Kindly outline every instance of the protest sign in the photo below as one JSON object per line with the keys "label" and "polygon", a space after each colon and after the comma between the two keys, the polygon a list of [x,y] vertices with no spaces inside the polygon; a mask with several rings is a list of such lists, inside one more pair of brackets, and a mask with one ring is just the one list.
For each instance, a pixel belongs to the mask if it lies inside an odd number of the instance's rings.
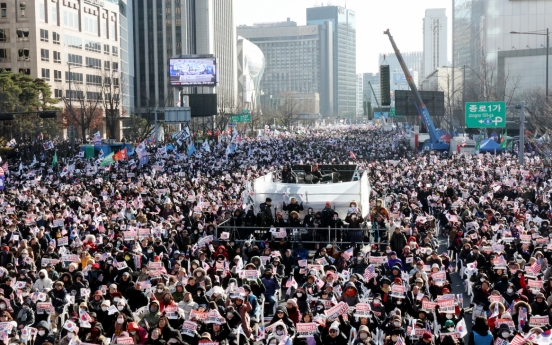
{"label": "protest sign", "polygon": [[338,316],[348,311],[348,307],[347,303],[343,302],[340,302],[339,304],[325,311],[326,317],[328,322],[332,322],[338,318]]}
{"label": "protest sign", "polygon": [[304,338],[314,336],[318,331],[318,324],[314,322],[309,322],[311,323],[297,323],[296,325],[297,337],[300,338]]}

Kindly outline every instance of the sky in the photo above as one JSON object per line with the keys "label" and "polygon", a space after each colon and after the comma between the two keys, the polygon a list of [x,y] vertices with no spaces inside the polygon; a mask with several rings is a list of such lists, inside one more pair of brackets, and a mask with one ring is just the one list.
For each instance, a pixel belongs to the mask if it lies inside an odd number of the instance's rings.
{"label": "sky", "polygon": [[[388,37],[382,33],[385,29],[389,29],[398,47],[401,52],[418,51],[423,51],[423,20],[426,9],[435,8],[445,8],[448,19],[448,60],[451,61],[451,55],[452,0],[334,0],[330,2],[326,0],[323,5],[329,4],[344,6],[355,11],[357,20],[357,73],[374,73],[379,71],[378,54],[393,52]],[[306,25],[306,8],[323,3],[319,0],[235,0],[235,25],[252,25],[252,23],[286,21],[288,17],[299,25]]]}

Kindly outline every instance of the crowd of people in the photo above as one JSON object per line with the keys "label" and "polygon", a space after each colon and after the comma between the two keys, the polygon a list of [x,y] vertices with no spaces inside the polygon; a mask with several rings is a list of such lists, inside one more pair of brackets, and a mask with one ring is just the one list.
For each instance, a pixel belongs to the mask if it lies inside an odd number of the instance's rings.
{"label": "crowd of people", "polygon": [[[514,155],[417,153],[408,147],[407,133],[397,128],[390,132],[363,125],[319,127],[275,137],[243,139],[231,153],[222,142],[188,156],[184,153],[160,151],[155,145],[146,145],[150,161],[143,165],[134,155],[106,167],[76,155],[53,164],[45,155],[31,161],[14,158],[4,162],[5,182],[0,204],[2,208],[0,266],[0,336],[5,344],[31,342],[35,345],[121,344],[320,345],[433,345],[546,344],[551,342],[552,290],[550,199],[552,188],[550,172],[538,156],[528,156],[526,166],[519,166]],[[291,237],[274,238],[249,231],[241,241],[216,226],[228,222],[235,226],[297,226],[310,222],[336,222],[331,202],[319,211],[290,198],[280,214],[274,214],[268,198],[263,206],[250,204],[245,186],[250,180],[293,164],[349,164],[355,164],[370,177],[372,207],[361,211],[352,199],[342,223],[344,227],[366,228],[343,243],[320,244],[313,254]],[[464,281],[465,290],[454,292],[452,278]]]}

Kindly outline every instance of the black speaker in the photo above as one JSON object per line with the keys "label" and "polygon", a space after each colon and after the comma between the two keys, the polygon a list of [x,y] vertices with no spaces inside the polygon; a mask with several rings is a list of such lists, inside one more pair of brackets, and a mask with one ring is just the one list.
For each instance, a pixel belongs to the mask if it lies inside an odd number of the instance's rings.
{"label": "black speaker", "polygon": [[381,99],[381,105],[384,106],[388,106],[391,104],[390,91],[390,70],[389,65],[380,65],[380,77]]}

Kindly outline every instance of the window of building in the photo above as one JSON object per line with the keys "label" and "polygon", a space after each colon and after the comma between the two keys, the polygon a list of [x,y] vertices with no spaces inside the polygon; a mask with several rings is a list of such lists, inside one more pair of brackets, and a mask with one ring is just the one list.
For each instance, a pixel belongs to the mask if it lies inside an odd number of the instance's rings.
{"label": "window of building", "polygon": [[110,46],[108,44],[104,44],[104,54],[109,55],[110,53]]}
{"label": "window of building", "polygon": [[9,48],[0,48],[0,62],[10,62],[11,59],[10,50]]}
{"label": "window of building", "polygon": [[104,61],[104,69],[107,71],[111,70],[110,69],[110,61]]}
{"label": "window of building", "polygon": [[118,62],[113,62],[113,71],[116,71],[117,73],[118,69]]}
{"label": "window of building", "polygon": [[26,48],[22,48],[18,50],[18,61],[30,61],[30,49]]}
{"label": "window of building", "polygon": [[50,69],[48,69],[42,68],[41,71],[42,79],[46,80],[47,81],[51,80],[50,79]]}
{"label": "window of building", "polygon": [[100,34],[102,38],[107,38],[107,23],[106,19],[102,18],[101,17],[100,24]]}
{"label": "window of building", "polygon": [[61,63],[61,52],[53,51],[53,57],[54,63]]}
{"label": "window of building", "polygon": [[118,47],[112,46],[112,55],[114,56],[118,56]]}
{"label": "window of building", "polygon": [[62,75],[61,71],[55,70],[54,71],[54,81],[59,82],[63,81],[62,80]]}
{"label": "window of building", "polygon": [[86,82],[88,85],[92,85],[101,86],[102,84],[102,77],[97,75],[91,75],[87,74],[86,77]]}
{"label": "window of building", "polygon": [[41,61],[49,62],[49,50],[47,49],[41,49]]}
{"label": "window of building", "polygon": [[17,29],[17,40],[20,41],[29,41],[29,32],[30,32],[28,28],[21,28]]}
{"label": "window of building", "polygon": [[97,17],[89,14],[85,14],[83,17],[83,21],[84,31],[96,35],[98,35],[98,22]]}
{"label": "window of building", "polygon": [[71,78],[69,78],[69,72],[65,72],[65,81],[68,82],[69,82],[70,79],[72,83],[82,84],[83,82],[83,74],[81,73],[71,72]]}
{"label": "window of building", "polygon": [[58,89],[54,89],[54,97],[57,98],[62,98],[63,96],[62,90]]}
{"label": "window of building", "polygon": [[48,42],[49,37],[49,33],[48,30],[42,29],[40,29],[40,41],[44,42]]}
{"label": "window of building", "polygon": [[72,64],[70,65],[82,66],[82,56],[74,54],[67,54],[67,60],[66,58],[67,63]]}
{"label": "window of building", "polygon": [[60,45],[60,34],[59,34],[56,32],[52,32],[52,39],[54,44]]}
{"label": "window of building", "polygon": [[85,49],[88,51],[94,52],[101,53],[101,44],[102,43],[93,41],[85,40]]}
{"label": "window of building", "polygon": [[45,8],[44,3],[40,3],[39,6],[39,17],[42,22],[45,22],[46,18],[45,12]]}
{"label": "window of building", "polygon": [[116,28],[115,23],[114,21],[110,21],[109,24],[109,39],[114,40],[116,40]]}
{"label": "window of building", "polygon": [[86,65],[87,67],[97,69],[101,69],[101,61],[100,59],[90,58],[91,57],[86,57],[86,61],[85,59]]}
{"label": "window of building", "polygon": [[65,46],[73,48],[82,49],[82,38],[69,35],[66,34],[64,37],[65,42]]}
{"label": "window of building", "polygon": [[66,98],[81,99],[83,99],[84,92],[82,91],[71,90],[66,90]]}
{"label": "window of building", "polygon": [[5,28],[0,28],[0,42],[9,42],[9,29]]}
{"label": "window of building", "polygon": [[24,2],[20,2],[19,5],[19,14],[20,18],[26,18],[26,3]]}
{"label": "window of building", "polygon": [[75,29],[79,30],[79,19],[78,10],[67,8],[65,8],[63,12],[63,25],[66,27]]}
{"label": "window of building", "polygon": [[31,69],[29,68],[19,68],[19,73],[27,75],[30,75],[31,73]]}
{"label": "window of building", "polygon": [[0,3],[0,17],[3,18],[7,18],[7,4],[5,3]]}
{"label": "window of building", "polygon": [[51,19],[50,23],[53,25],[58,25],[57,10],[57,8],[54,4],[51,8]]}

